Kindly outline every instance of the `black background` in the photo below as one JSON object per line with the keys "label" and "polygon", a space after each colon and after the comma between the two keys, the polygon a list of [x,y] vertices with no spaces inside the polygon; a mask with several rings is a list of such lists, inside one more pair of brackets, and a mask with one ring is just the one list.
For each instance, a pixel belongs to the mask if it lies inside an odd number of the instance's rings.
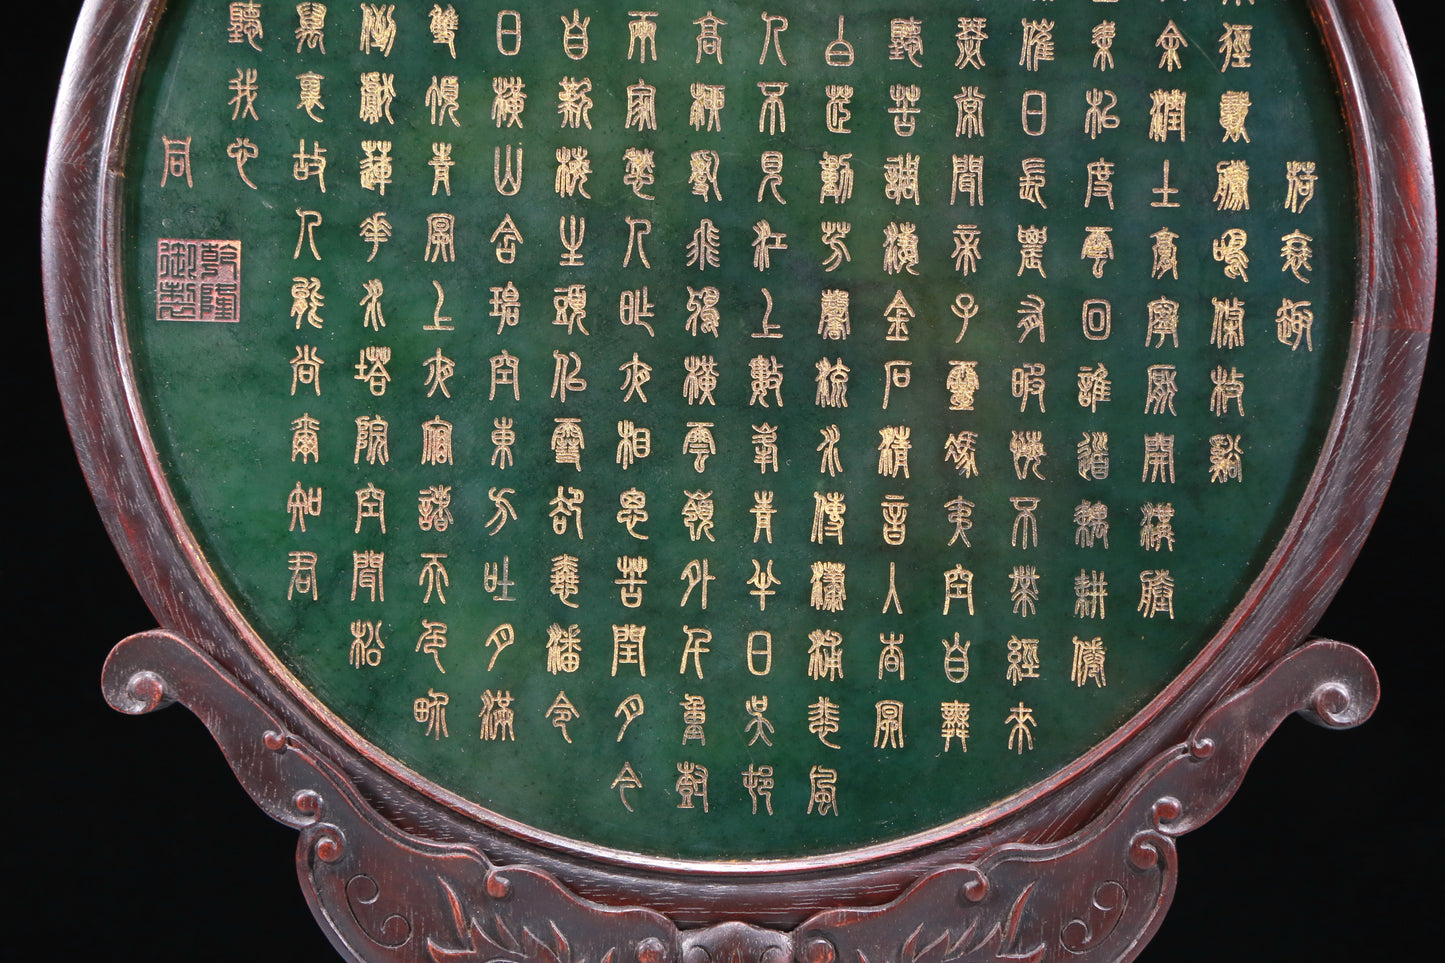
{"label": "black background", "polygon": [[[8,6],[0,126],[10,146],[4,150],[3,329],[5,535],[0,570],[7,620],[0,648],[10,669],[5,689],[12,709],[4,823],[7,876],[19,883],[20,904],[6,900],[10,946],[39,940],[29,955],[86,960],[327,960],[335,956],[309,914],[292,867],[297,834],[265,818],[242,791],[202,724],[181,707],[132,719],[109,710],[99,692],[100,665],[113,642],[154,624],[105,535],[70,447],[48,359],[37,240],[44,145],[78,0]],[[1377,716],[1358,730],[1332,733],[1291,718],[1262,750],[1237,796],[1217,819],[1181,840],[1177,899],[1142,961],[1399,960],[1414,956],[1439,934],[1440,794],[1428,786],[1443,771],[1433,734],[1440,719],[1442,509],[1440,374],[1431,363],[1398,476],[1362,554],[1316,631],[1361,646],[1379,669],[1384,693]],[[1415,46],[1428,115],[1438,124],[1441,96],[1433,3],[1405,0],[1399,11]]]}

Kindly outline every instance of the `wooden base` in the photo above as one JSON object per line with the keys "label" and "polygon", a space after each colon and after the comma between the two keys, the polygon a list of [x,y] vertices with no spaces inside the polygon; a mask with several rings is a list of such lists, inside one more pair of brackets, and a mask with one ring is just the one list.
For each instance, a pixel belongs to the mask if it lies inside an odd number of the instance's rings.
{"label": "wooden base", "polygon": [[217,663],[179,637],[159,630],[133,636],[116,646],[105,666],[104,691],[113,708],[136,715],[179,701],[197,714],[216,738],[241,783],[268,815],[300,831],[296,868],[312,912],[339,952],[357,961],[465,960],[546,963],[597,960],[607,963],[840,961],[1125,960],[1134,958],[1158,927],[1174,893],[1178,869],[1174,839],[1208,821],[1234,793],[1259,748],[1285,716],[1296,711],[1329,728],[1349,728],[1367,719],[1379,699],[1378,677],[1363,653],[1339,642],[1315,641],[1293,651],[1207,711],[1187,740],[1154,757],[1093,819],[1065,838],[1047,844],[993,843],[968,860],[931,871],[890,902],[823,911],[787,931],[730,919],[687,931],[653,909],[611,906],[580,897],[552,875],[528,865],[498,863],[488,854],[490,832],[476,831],[477,844],[451,842],[445,825],[407,833],[380,812],[339,765],[296,736]]}

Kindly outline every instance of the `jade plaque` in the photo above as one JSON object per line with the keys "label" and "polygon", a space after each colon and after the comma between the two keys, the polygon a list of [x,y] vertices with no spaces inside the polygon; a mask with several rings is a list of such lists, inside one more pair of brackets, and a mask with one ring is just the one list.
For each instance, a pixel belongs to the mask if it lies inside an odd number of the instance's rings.
{"label": "jade plaque", "polygon": [[924,837],[1001,806],[1072,767],[1158,696],[1221,630],[1280,540],[1308,483],[1342,388],[1355,299],[1355,171],[1327,56],[1305,4],[1013,3],[696,3],[647,11],[634,4],[333,4],[173,0],[163,11],[136,90],[123,196],[125,337],[144,422],[186,530],[254,646],[292,692],[405,780],[486,823],[597,851],[709,861],[804,858]]}

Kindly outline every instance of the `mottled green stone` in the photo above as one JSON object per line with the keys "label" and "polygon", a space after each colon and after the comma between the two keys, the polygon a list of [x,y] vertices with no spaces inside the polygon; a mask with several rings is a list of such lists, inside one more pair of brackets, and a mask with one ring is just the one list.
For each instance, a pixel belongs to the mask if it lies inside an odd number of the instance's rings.
{"label": "mottled green stone", "polygon": [[[246,620],[304,690],[403,768],[486,811],[555,836],[634,853],[717,860],[810,856],[919,834],[1004,801],[1077,759],[1159,694],[1218,630],[1273,550],[1305,486],[1335,406],[1350,335],[1356,235],[1351,164],[1338,95],[1305,4],[1013,3],[768,3],[790,25],[763,66],[761,6],[734,2],[670,4],[657,15],[656,62],[626,59],[629,4],[542,1],[523,8],[521,53],[498,53],[495,4],[460,3],[456,60],[427,33],[428,0],[396,3],[397,38],[390,56],[358,50],[359,6],[330,4],[325,50],[296,49],[294,4],[263,0],[261,51],[226,40],[227,3],[168,3],[136,99],[125,195],[126,332],[147,425],[194,541]],[[158,238],[241,239],[243,252],[240,323],[153,321]],[[847,605],[833,614],[809,606],[809,564],[820,560],[846,563]],[[553,193],[554,152],[578,144],[591,152],[590,199]],[[918,276],[883,273],[883,230],[893,221],[917,225]],[[1150,91],[1184,90],[1188,137],[1148,138]],[[821,152],[851,152],[856,187],[848,204],[818,203]],[[591,78],[591,130],[560,128],[555,92],[562,76]],[[814,491],[846,493],[845,544],[810,542]],[[354,420],[369,414],[391,422],[389,465],[354,464]],[[1313,303],[1312,351],[1277,341],[1273,317],[1282,297]],[[394,73],[393,124],[358,120],[361,72]],[[1210,345],[1211,298],[1244,300],[1246,344],[1230,351]],[[396,175],[383,197],[358,185],[362,140],[390,140]],[[683,403],[684,357],[715,355],[720,374],[715,407]],[[353,551],[385,551],[385,602],[351,601]],[[528,97],[521,130],[492,124],[492,77],[522,76]],[[822,628],[843,634],[843,679],[808,678],[808,634]],[[896,205],[883,195],[885,158],[920,156],[921,202]],[[984,204],[949,203],[951,154],[985,157]],[[749,405],[748,360],[761,353],[783,363],[782,407]],[[1235,158],[1250,164],[1250,209],[1215,209],[1216,164]],[[847,409],[814,405],[816,361],[842,357],[852,371]],[[613,624],[646,624],[647,676],[611,667]],[[1164,295],[1181,303],[1179,346],[1146,347],[1146,303]],[[1140,505],[1172,502],[1176,546],[1158,554],[1139,546]],[[1244,416],[1210,414],[1210,370],[1221,364],[1245,375]],[[482,691],[511,692],[515,741],[478,739]],[[721,133],[688,126],[691,82],[726,84]],[[460,78],[460,126],[432,126],[423,98],[432,76]],[[908,478],[878,474],[879,430],[904,423],[913,431]],[[721,289],[719,338],[685,331],[687,287]],[[1249,232],[1249,281],[1225,279],[1210,243],[1231,226]],[[1141,615],[1139,572],[1168,568],[1175,584],[1174,619]],[[561,485],[584,490],[583,538],[554,534],[546,504]],[[1082,570],[1105,572],[1110,593],[1104,621],[1075,617],[1073,579]],[[1018,480],[1007,447],[1012,430],[1044,431],[1043,479]],[[1320,192],[1300,215],[1284,211],[1286,161],[1315,160]],[[1052,20],[1056,56],[1033,73],[1020,66],[1022,19]],[[1107,645],[1107,687],[1069,681],[1074,636]],[[846,342],[818,337],[820,290],[850,291],[852,331]],[[1112,463],[1107,480],[1081,479],[1073,452],[1084,431],[1108,431]],[[320,278],[325,327],[296,329],[289,290],[293,276]],[[580,630],[581,669],[549,675],[544,645],[551,623]],[[976,360],[980,386],[974,411],[950,411],[944,384],[951,360]],[[1250,92],[1249,142],[1222,142],[1217,103],[1223,90]],[[454,466],[421,465],[421,423],[437,415],[454,424]],[[588,285],[587,336],[552,324],[554,287]],[[586,439],[580,470],[556,463],[548,443],[557,417],[580,417]],[[718,151],[722,202],[703,203],[686,184],[692,150]],[[380,619],[386,650],[375,668],[348,665],[351,622]],[[623,608],[613,581],[620,554],[650,559],[643,607]],[[1073,508],[1085,499],[1109,505],[1109,547],[1076,545]],[[1175,436],[1175,482],[1141,482],[1145,434]],[[456,522],[444,532],[418,529],[417,492],[450,484]],[[704,272],[685,266],[684,247],[703,216],[720,230],[721,266]],[[1243,480],[1210,483],[1209,436],[1242,436]],[[988,17],[983,69],[956,68],[958,15]],[[380,398],[351,376],[365,345],[390,346],[392,383]],[[657,88],[657,130],[624,129],[625,87],[643,80]],[[986,93],[984,137],[956,139],[954,95],[966,84]],[[1077,368],[1102,362],[1113,376],[1113,398],[1093,413],[1075,401]],[[289,552],[318,552],[319,601],[287,600]],[[1315,239],[1308,285],[1281,271],[1279,238],[1296,227]],[[624,472],[614,462],[618,419],[651,428],[653,453]],[[689,760],[710,770],[709,811],[678,808],[677,764]],[[691,542],[680,516],[685,491],[712,492],[715,539]],[[942,614],[943,572],[958,564],[975,573],[975,612]],[[1147,367],[1177,366],[1176,415],[1145,413]],[[922,67],[887,57],[891,17],[922,21]],[[1223,21],[1253,25],[1253,65],[1220,72]],[[456,215],[456,262],[425,262],[427,214]],[[621,183],[624,148],[653,149],[657,178],[643,201]],[[525,150],[523,189],[506,198],[493,187],[493,151],[508,144]],[[550,396],[554,351],[579,353],[588,387],[564,401]],[[1010,395],[1010,371],[1028,362],[1046,365],[1045,414]],[[917,132],[900,138],[887,112],[893,83],[921,87]],[[786,81],[786,133],[759,134],[760,81]],[[1120,125],[1091,139],[1084,131],[1086,89],[1114,91]],[[1180,278],[1151,279],[1151,235],[1165,225],[1179,235]],[[520,398],[488,396],[488,358],[504,349],[520,360]],[[322,422],[319,463],[290,460],[290,422],[305,412]],[[1047,226],[1046,279],[1019,270],[1018,226]],[[582,589],[572,609],[547,592],[551,558],[577,556]],[[289,390],[296,346],[314,345],[324,360],[321,394]],[[387,533],[356,524],[354,491],[370,482],[387,491]],[[904,702],[904,747],[874,748],[875,702]],[[585,267],[559,267],[558,217],[586,218]],[[953,269],[952,230],[964,222],[982,230],[982,259],[971,277]],[[614,519],[622,490],[646,491],[648,541],[633,540]],[[325,490],[321,516],[290,532],[285,499],[296,483]],[[807,706],[823,695],[841,707],[836,751],[807,732]],[[1009,638],[1039,639],[1041,678],[1007,681]],[[429,689],[448,693],[448,738],[428,737],[412,706]],[[977,431],[979,477],[962,478],[943,458],[946,437]],[[1037,614],[1021,618],[1010,601],[1010,571],[1033,564],[1040,575]],[[773,815],[754,814],[740,774],[750,765],[774,767]],[[162,137],[190,137],[193,186],[163,178]],[[713,421],[717,452],[698,475],[682,443],[688,421]],[[1109,226],[1116,256],[1098,279],[1078,251],[1089,226]],[[1014,496],[1039,497],[1037,548],[1011,545]],[[848,220],[851,263],[823,271],[822,220]],[[293,153],[318,141],[327,150],[326,192],[293,177]],[[752,225],[761,217],[788,237],[766,273],[752,267]],[[421,554],[446,553],[447,603],[422,604]],[[853,85],[851,134],[827,132],[825,85]],[[972,706],[967,753],[940,738],[940,702]],[[655,335],[617,321],[620,293],[647,286]],[[499,335],[488,301],[509,280],[522,292],[521,324]],[[837,813],[808,813],[811,767],[837,770]],[[906,542],[884,545],[879,504],[890,493],[909,502]],[[762,150],[784,151],[783,204],[758,199]],[[424,360],[438,349],[457,363],[449,397],[426,397]],[[636,353],[653,368],[645,403],[622,400],[620,367]],[[1085,165],[1113,160],[1114,206],[1085,202]],[[230,79],[256,69],[258,120],[232,118]],[[1046,159],[1045,210],[1017,198],[1024,157]],[[487,239],[507,213],[525,238],[514,265],[499,264]],[[712,631],[704,675],[680,671],[685,626]],[[515,466],[494,468],[489,437],[494,417],[515,419]],[[454,143],[451,197],[431,196],[431,143]],[[1179,71],[1161,71],[1155,40],[1172,18],[1188,41]],[[900,289],[915,312],[908,342],[886,342],[885,309]],[[695,18],[721,16],[724,65],[697,56]],[[1021,130],[1020,101],[1028,89],[1048,94],[1048,129],[1036,138]],[[1032,293],[1046,300],[1046,339],[1018,337],[1019,301]],[[953,543],[943,504],[958,495],[975,504],[970,546]],[[1113,71],[1094,70],[1090,30],[1102,19],[1117,22]],[[765,422],[779,429],[780,470],[760,472],[750,437]],[[323,74],[323,123],[296,109],[298,73]],[[1112,335],[1085,339],[1080,304],[1093,297],[1112,302]],[[707,699],[706,744],[683,743],[683,694]],[[586,60],[565,57],[560,17],[591,16]],[[880,635],[902,634],[907,678],[879,678]],[[498,603],[484,587],[484,565],[507,557],[517,603]],[[746,699],[766,695],[773,745],[748,744]],[[1033,750],[1009,749],[1008,712],[1022,702],[1034,711]],[[839,477],[819,474],[819,430],[836,422],[842,433]],[[443,673],[417,646],[424,618],[448,624]],[[941,639],[971,640],[968,680],[945,679]],[[629,217],[649,217],[648,260],[622,267]],[[754,543],[753,492],[775,492],[773,542]],[[319,263],[297,248],[298,207],[320,211]],[[717,581],[680,608],[685,564],[705,557]],[[357,227],[382,210],[395,230],[370,263]],[[383,281],[384,330],[362,328],[362,283]],[[519,517],[491,536],[489,488],[510,487]],[[748,671],[745,640],[760,629],[774,640],[770,674]],[[884,361],[911,360],[913,381],[882,407]],[[782,579],[763,612],[748,591],[755,558]],[[824,65],[840,12],[857,59],[850,68]],[[562,689],[580,712],[565,740],[544,714]],[[241,136],[260,148],[243,185],[225,147]],[[620,742],[614,710],[632,692],[647,704]],[[504,622],[517,634],[489,671],[486,638]],[[1151,208],[1166,159],[1180,208]],[[962,339],[950,305],[964,292],[980,307]],[[626,763],[642,779],[626,810],[612,784]],[[757,340],[767,289],[782,339]],[[436,281],[453,331],[430,332]],[[883,610],[892,565],[902,614]]]}

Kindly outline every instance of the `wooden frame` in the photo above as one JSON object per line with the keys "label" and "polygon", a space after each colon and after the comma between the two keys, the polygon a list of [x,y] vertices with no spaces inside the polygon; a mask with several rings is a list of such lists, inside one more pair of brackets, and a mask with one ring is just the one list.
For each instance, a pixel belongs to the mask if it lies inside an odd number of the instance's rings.
{"label": "wooden frame", "polygon": [[[230,639],[233,623],[212,597],[193,551],[170,533],[183,531],[155,463],[145,438],[120,345],[124,316],[114,292],[119,158],[126,130],[125,92],[141,67],[153,3],[87,6],[61,100],[49,167],[45,247],[54,351],[76,444],[113,537],[166,630],[135,637],[118,647],[106,670],[107,697],[125,711],[145,711],[177,698],[203,717],[246,786],[270,814],[303,831],[298,860],[315,914],[331,928],[336,946],[356,958],[425,958],[427,945],[459,950],[492,942],[487,959],[560,955],[559,933],[580,960],[623,949],[646,961],[737,948],[761,959],[772,948],[820,962],[859,950],[869,957],[896,955],[917,923],[940,923],[956,942],[971,923],[977,930],[963,948],[983,953],[1046,946],[1045,954],[1130,958],[1154,930],[1173,887],[1172,837],[1202,822],[1232,792],[1259,743],[1287,712],[1307,708],[1332,725],[1358,723],[1374,705],[1373,673],[1358,652],[1329,643],[1286,654],[1317,618],[1363,540],[1398,456],[1425,352],[1434,276],[1434,195],[1407,55],[1387,3],[1315,4],[1330,38],[1361,38],[1333,51],[1350,100],[1362,181],[1361,295],[1347,383],[1322,462],[1369,465],[1353,477],[1316,475],[1288,535],[1230,624],[1129,735],[1102,747],[1105,764],[1071,774],[1005,818],[917,849],[772,872],[764,885],[750,872],[710,867],[701,881],[663,863],[644,875],[527,845],[441,812],[350,752]],[[381,912],[389,887],[410,876],[445,877],[434,902]],[[401,832],[424,811],[431,830],[425,836]],[[367,877],[385,883],[373,898],[357,880]],[[658,912],[601,909],[626,901]],[[1412,270],[1395,267],[1401,250],[1414,254]],[[927,933],[913,958],[922,958],[936,933]],[[883,907],[839,915],[832,907]],[[381,914],[369,925],[361,907]]]}

